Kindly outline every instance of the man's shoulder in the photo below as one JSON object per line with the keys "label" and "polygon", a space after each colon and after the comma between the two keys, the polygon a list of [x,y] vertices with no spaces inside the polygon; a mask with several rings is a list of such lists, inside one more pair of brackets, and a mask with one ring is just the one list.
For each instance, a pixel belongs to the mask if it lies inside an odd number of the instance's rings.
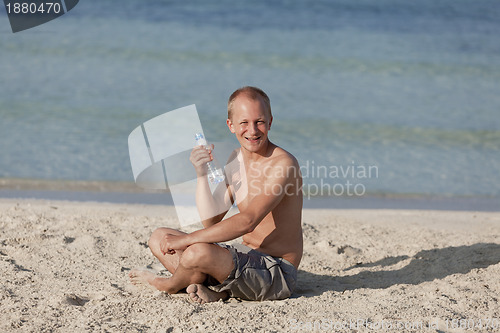
{"label": "man's shoulder", "polygon": [[233,150],[229,156],[228,161],[228,163],[236,159],[238,156],[240,152],[241,148],[237,148]]}
{"label": "man's shoulder", "polygon": [[238,148],[232,151],[227,160],[225,165],[226,171],[231,170],[235,171],[239,169],[239,166],[241,162],[240,151],[240,149]]}
{"label": "man's shoulder", "polygon": [[272,178],[286,178],[290,180],[292,179],[301,178],[300,173],[300,169],[299,164],[296,158],[290,153],[284,149],[279,147],[277,145],[269,159],[268,163],[266,167],[267,171],[266,175],[272,175]]}
{"label": "man's shoulder", "polygon": [[277,145],[275,149],[274,150],[270,160],[272,161],[273,165],[281,166],[298,167],[299,167],[299,164],[296,158],[289,152],[282,148],[278,146]]}

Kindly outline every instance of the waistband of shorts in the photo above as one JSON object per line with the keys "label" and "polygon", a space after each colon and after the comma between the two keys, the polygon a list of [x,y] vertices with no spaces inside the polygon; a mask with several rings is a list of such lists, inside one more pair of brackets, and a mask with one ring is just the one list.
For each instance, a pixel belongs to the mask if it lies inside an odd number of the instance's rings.
{"label": "waistband of shorts", "polygon": [[286,263],[285,264],[292,267],[296,270],[298,269],[289,261],[283,258],[278,258],[281,259],[282,263]]}
{"label": "waistband of shorts", "polygon": [[275,257],[249,247],[248,246],[241,243],[228,244],[222,243],[215,243],[215,244],[225,248],[231,247],[237,250],[237,247],[244,247],[251,251],[251,250],[256,251],[263,254],[263,255],[272,257],[273,258],[278,261],[278,259],[282,263],[288,266],[293,267],[293,269],[297,270],[297,268],[289,261],[281,257]]}

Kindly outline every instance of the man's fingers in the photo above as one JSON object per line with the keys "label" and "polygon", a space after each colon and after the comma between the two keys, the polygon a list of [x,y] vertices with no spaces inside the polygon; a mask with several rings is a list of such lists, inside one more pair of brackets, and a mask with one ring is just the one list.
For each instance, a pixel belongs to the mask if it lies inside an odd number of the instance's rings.
{"label": "man's fingers", "polygon": [[195,165],[200,165],[208,162],[212,160],[212,157],[210,153],[205,153],[197,155],[196,155],[192,157],[191,162]]}
{"label": "man's fingers", "polygon": [[177,252],[173,249],[168,249],[165,251],[166,250],[161,250],[162,254],[165,255],[167,254],[172,255],[176,253]]}
{"label": "man's fingers", "polygon": [[169,237],[174,237],[175,239],[175,235],[170,234],[166,234],[160,245],[160,249],[163,255],[170,254],[168,255],[172,255],[176,253],[177,252],[173,249],[168,247],[170,246],[168,240]]}
{"label": "man's fingers", "polygon": [[191,160],[198,161],[204,158],[211,158],[211,151],[207,150],[202,148],[203,149],[199,149],[193,153],[191,157],[193,159]]}

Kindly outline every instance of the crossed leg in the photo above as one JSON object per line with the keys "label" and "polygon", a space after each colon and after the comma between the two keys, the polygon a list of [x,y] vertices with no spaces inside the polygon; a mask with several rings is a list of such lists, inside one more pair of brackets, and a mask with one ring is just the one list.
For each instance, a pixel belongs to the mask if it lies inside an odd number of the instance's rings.
{"label": "crossed leg", "polygon": [[181,235],[185,233],[174,229],[166,228],[159,228],[154,231],[149,240],[148,244],[153,254],[169,272],[173,274],[170,278],[162,277],[157,276],[151,272],[142,270],[132,270],[129,274],[132,284],[148,284],[161,291],[165,291],[170,294],[177,293],[178,291],[187,287],[186,290],[194,301],[201,303],[216,301],[220,299],[224,299],[228,297],[227,292],[216,292],[207,288],[203,283],[209,275],[222,282],[228,277],[233,268],[234,263],[231,255],[228,250],[217,245],[205,243],[197,243],[190,246],[185,251],[179,251],[174,254],[163,254],[160,249],[160,242],[166,234]]}

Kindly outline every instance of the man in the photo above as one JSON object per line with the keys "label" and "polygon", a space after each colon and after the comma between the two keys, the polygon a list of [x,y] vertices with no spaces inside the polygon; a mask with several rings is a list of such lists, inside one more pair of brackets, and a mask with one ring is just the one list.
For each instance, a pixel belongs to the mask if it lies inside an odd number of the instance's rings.
{"label": "man", "polygon": [[[212,160],[211,150],[201,146],[193,149],[190,159],[197,173],[196,201],[204,228],[188,234],[170,228],[160,228],[154,231],[149,241],[150,250],[173,275],[169,278],[157,276],[150,272],[134,270],[129,274],[133,284],[147,283],[162,291],[176,293],[185,288],[193,300],[200,303],[211,302],[234,297],[250,300],[268,300],[289,298],[293,291],[296,283],[297,270],[303,253],[303,244],[301,222],[302,200],[302,181],[297,160],[289,153],[269,141],[268,134],[273,119],[268,96],[260,89],[253,87],[245,87],[235,91],[229,99],[227,125],[242,147],[235,150],[226,169],[227,183],[220,184],[212,195],[206,176],[206,163]],[[238,205],[239,213],[223,219],[234,201]],[[233,240],[242,236],[242,244],[227,245],[218,243]]]}

